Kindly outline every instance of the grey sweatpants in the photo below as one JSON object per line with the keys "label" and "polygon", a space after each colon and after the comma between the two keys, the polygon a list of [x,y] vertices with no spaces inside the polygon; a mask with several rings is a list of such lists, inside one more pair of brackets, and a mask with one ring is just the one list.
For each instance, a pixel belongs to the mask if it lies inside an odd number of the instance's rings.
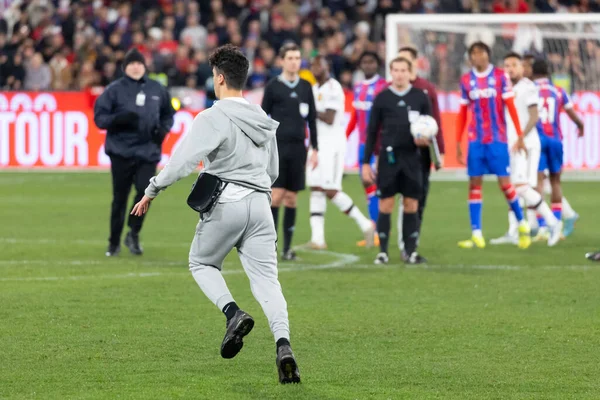
{"label": "grey sweatpants", "polygon": [[228,303],[234,300],[226,285],[221,272],[224,259],[233,248],[237,249],[242,265],[250,281],[252,293],[264,311],[276,340],[283,337],[289,339],[289,327],[287,305],[278,280],[276,241],[277,237],[272,216],[268,195],[264,193],[255,192],[236,202],[226,203],[218,203],[210,213],[205,214],[197,226],[195,236],[190,249],[189,260],[190,269],[196,281],[207,297],[221,310]]}

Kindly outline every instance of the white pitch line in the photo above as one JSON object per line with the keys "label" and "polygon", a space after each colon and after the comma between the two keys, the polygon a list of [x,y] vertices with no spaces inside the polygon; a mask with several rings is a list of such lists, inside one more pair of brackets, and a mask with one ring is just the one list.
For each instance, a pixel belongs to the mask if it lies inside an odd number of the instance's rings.
{"label": "white pitch line", "polygon": [[[156,272],[144,272],[140,273],[132,273],[108,275],[90,275],[70,276],[26,277],[0,278],[0,282],[29,281],[49,281],[72,280],[98,279],[102,280],[107,279],[121,279],[138,278],[162,276],[175,276],[190,275],[189,272],[174,273]],[[337,260],[324,264],[293,264],[288,267],[279,265],[278,271],[281,272],[290,272],[312,270],[323,270],[328,269],[343,268],[359,260],[358,256],[350,254],[327,251],[321,251],[318,253],[333,256]],[[79,265],[101,264],[97,261],[71,260],[47,261],[49,260],[0,260],[0,265],[5,264],[17,265],[40,264]],[[143,261],[139,264],[148,265],[185,265],[185,262],[147,262]],[[244,273],[243,269],[226,270],[222,270],[222,274],[227,275],[239,274]],[[304,252],[314,253],[315,251],[307,249],[297,248]]]}
{"label": "white pitch line", "polygon": [[[22,238],[0,237],[0,243],[15,244],[23,243],[28,244],[68,244],[73,244],[101,246],[107,245],[108,241],[83,239],[65,240],[61,240],[45,238],[32,239]],[[182,247],[189,248],[191,243],[181,242],[152,242],[146,244],[153,247]]]}
{"label": "white pitch line", "polygon": [[[589,265],[570,265],[564,266],[524,267],[500,265],[387,265],[382,265],[360,264],[346,265],[340,261],[327,264],[296,264],[291,267],[279,268],[279,272],[298,272],[310,270],[321,270],[343,268],[350,270],[357,269],[401,269],[405,268],[409,270],[429,269],[440,270],[477,270],[500,271],[514,271],[533,270],[537,269],[551,271],[561,270],[576,271],[600,271],[600,268]],[[142,272],[138,273],[133,273],[106,275],[57,276],[0,278],[0,282],[35,281],[42,281],[81,280],[91,279],[100,280],[123,279],[153,277],[184,276],[191,275],[187,272]],[[233,270],[223,270],[222,275],[233,275],[245,273],[243,269],[237,269]]]}
{"label": "white pitch line", "polygon": [[[0,266],[25,265],[57,265],[80,266],[99,265],[113,262],[112,261],[88,260],[57,260],[47,259],[45,260],[0,260]],[[146,261],[131,259],[123,259],[118,261],[122,264],[129,264],[149,266],[176,266],[180,265],[184,266],[188,263],[184,261],[180,262],[174,261]]]}

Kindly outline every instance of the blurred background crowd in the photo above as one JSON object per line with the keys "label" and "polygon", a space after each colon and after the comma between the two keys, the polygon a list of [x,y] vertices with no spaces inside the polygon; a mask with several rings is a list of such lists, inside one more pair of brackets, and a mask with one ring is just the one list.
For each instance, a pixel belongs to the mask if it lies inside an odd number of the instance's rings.
{"label": "blurred background crowd", "polygon": [[[135,45],[144,55],[150,76],[169,86],[183,86],[195,89],[211,89],[212,75],[206,56],[219,45],[233,43],[241,48],[251,61],[251,72],[247,88],[259,88],[280,72],[277,50],[285,41],[292,40],[300,45],[305,65],[317,53],[326,54],[332,63],[334,75],[347,87],[361,77],[356,68],[359,55],[366,50],[376,51],[385,60],[385,16],[390,13],[526,13],[532,11],[550,13],[578,13],[599,12],[597,0],[410,0],[136,0],[130,1],[98,0],[0,0],[0,87],[4,90],[79,90],[106,85],[122,74],[120,65],[127,50]],[[444,88],[454,81],[450,75],[461,72],[452,66],[461,64],[463,42],[453,35],[426,34],[423,48],[430,55],[428,69],[431,78]],[[600,48],[596,40],[589,40],[589,44],[566,44],[551,62],[571,75],[586,79],[582,51],[591,59],[600,60]],[[573,58],[579,60],[581,72],[577,70],[577,62],[566,63]]]}

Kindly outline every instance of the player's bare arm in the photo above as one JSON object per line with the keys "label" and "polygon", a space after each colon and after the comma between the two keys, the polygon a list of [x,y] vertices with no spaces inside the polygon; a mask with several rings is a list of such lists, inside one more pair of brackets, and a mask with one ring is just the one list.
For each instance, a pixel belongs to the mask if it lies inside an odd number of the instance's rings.
{"label": "player's bare arm", "polygon": [[583,137],[584,135],[584,125],[583,123],[573,108],[569,108],[565,110],[570,119],[575,123],[578,129],[578,137]]}
{"label": "player's bare arm", "polygon": [[514,151],[518,151],[526,148],[524,141],[525,137],[531,133],[533,129],[536,125],[539,119],[539,113],[537,105],[532,105],[528,107],[528,120],[526,125],[523,131],[523,135],[520,136],[512,150]]}
{"label": "player's bare arm", "polygon": [[361,171],[361,177],[364,184],[369,185],[375,184],[376,180],[375,172],[371,166],[370,163],[371,156],[375,150],[375,145],[378,139],[382,118],[381,112],[380,97],[376,96],[372,107],[367,129],[367,135],[365,145],[365,150],[363,164]]}
{"label": "player's bare arm", "polygon": [[467,103],[461,104],[460,108],[459,113],[456,120],[456,132],[455,130],[456,138],[456,159],[459,165],[466,166],[461,146],[462,138],[466,126],[467,118]]}
{"label": "player's bare arm", "polygon": [[317,114],[317,118],[322,121],[329,125],[333,125],[336,113],[336,110],[331,109],[327,109],[323,112],[318,112]]}

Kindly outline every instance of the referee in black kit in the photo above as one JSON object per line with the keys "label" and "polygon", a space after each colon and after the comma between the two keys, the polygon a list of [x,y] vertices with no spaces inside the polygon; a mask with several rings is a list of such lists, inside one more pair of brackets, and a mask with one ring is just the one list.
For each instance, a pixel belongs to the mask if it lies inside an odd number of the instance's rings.
{"label": "referee in black kit", "polygon": [[[122,66],[125,76],[111,83],[97,100],[94,107],[94,120],[99,129],[106,129],[105,151],[111,160],[113,195],[111,214],[109,245],[105,255],[114,256],[120,252],[120,240],[127,209],[127,203],[132,184],[137,189],[133,205],[140,201],[149,182],[156,172],[156,167],[161,158],[161,149],[163,141],[173,125],[175,112],[171,104],[171,98],[166,88],[159,83],[147,77],[144,56],[135,48],[126,53]],[[128,224],[130,230],[125,239],[125,244],[133,254],[141,255],[143,251],[138,240],[144,217],[129,215]]]}
{"label": "referee in black kit", "polygon": [[[412,64],[407,58],[397,57],[390,64],[392,82],[391,86],[376,96],[370,114],[364,158],[365,162],[362,167],[362,179],[369,184],[377,183],[380,200],[377,226],[380,242],[380,252],[375,260],[376,264],[388,264],[388,247],[392,212],[394,208],[396,194],[403,194],[404,211],[402,227],[406,254],[403,258],[406,263],[419,264],[427,261],[416,252],[420,227],[418,212],[419,199],[422,195],[423,189],[420,146],[426,151],[430,143],[428,139],[413,139],[409,125],[421,115],[431,115],[431,107],[428,97],[422,90],[414,88],[410,83]],[[380,148],[376,174],[369,164],[377,139],[381,127]]]}
{"label": "referee in black kit", "polygon": [[300,78],[298,74],[301,62],[301,55],[299,47],[293,43],[287,43],[280,49],[279,55],[282,60],[283,71],[281,75],[271,80],[265,88],[262,103],[262,107],[267,114],[280,123],[276,133],[279,155],[279,176],[272,187],[272,212],[276,230],[278,226],[279,208],[282,202],[285,208],[283,225],[284,235],[283,260],[294,260],[296,256],[291,246],[296,217],[297,192],[305,189],[305,179],[307,156],[307,150],[305,145],[306,131],[306,122],[308,122],[312,152],[309,167],[314,168],[318,163],[316,121],[317,115],[312,88],[309,82]]}

